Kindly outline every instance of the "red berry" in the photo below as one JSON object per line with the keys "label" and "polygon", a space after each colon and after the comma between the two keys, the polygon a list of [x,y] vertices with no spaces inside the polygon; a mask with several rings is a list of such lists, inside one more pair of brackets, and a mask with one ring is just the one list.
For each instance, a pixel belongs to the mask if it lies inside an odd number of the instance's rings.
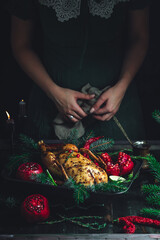
{"label": "red berry", "polygon": [[37,163],[33,162],[26,162],[28,163],[24,163],[19,166],[17,172],[17,174],[16,174],[18,178],[22,179],[20,180],[29,181],[34,181],[33,177],[32,179],[33,174],[41,174],[43,171],[42,167]]}
{"label": "red berry", "polygon": [[74,151],[71,149],[70,148],[69,153],[72,153]]}
{"label": "red berry", "polygon": [[76,157],[79,158],[80,156],[80,154],[77,154]]}
{"label": "red berry", "polygon": [[94,164],[97,166],[99,166],[99,163],[95,161],[94,160]]}
{"label": "red berry", "polygon": [[49,205],[48,202],[47,198],[42,195],[38,194],[35,194],[28,196],[23,202],[21,206],[21,213],[23,217],[24,217],[26,221],[30,223],[43,221],[47,219],[49,217],[50,213]]}

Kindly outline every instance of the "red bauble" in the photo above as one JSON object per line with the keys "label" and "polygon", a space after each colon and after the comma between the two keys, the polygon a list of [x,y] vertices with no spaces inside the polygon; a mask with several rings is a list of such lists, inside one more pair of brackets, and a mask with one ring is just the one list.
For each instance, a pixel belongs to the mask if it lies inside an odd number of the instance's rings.
{"label": "red bauble", "polygon": [[24,218],[27,222],[32,223],[38,222],[46,220],[49,216],[50,215],[50,211],[48,202],[47,198],[42,195],[38,194],[34,194],[29,196],[28,196],[24,201],[21,206],[21,213]]}
{"label": "red bauble", "polygon": [[32,179],[33,175],[34,173],[34,175],[41,174],[43,171],[42,167],[37,163],[33,162],[26,162],[28,163],[24,163],[19,166],[17,172],[17,174],[16,174],[18,178],[22,179],[20,180],[30,181],[34,181],[34,179]]}

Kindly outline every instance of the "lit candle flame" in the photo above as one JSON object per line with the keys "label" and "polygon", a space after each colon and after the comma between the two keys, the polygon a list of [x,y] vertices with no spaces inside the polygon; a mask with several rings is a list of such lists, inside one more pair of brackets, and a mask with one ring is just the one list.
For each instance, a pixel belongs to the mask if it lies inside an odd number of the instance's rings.
{"label": "lit candle flame", "polygon": [[10,119],[10,115],[6,110],[6,114],[9,121]]}

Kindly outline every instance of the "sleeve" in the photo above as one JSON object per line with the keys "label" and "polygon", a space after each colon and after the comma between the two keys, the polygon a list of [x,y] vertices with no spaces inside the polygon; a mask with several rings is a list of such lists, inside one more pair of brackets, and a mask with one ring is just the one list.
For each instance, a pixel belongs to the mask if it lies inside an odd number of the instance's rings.
{"label": "sleeve", "polygon": [[129,9],[131,10],[135,10],[142,9],[149,5],[150,5],[151,1],[152,0],[130,0],[129,5]]}
{"label": "sleeve", "polygon": [[7,10],[10,14],[15,16],[23,20],[26,20],[31,19],[35,17],[36,5],[34,0],[7,0],[6,4],[6,8]]}

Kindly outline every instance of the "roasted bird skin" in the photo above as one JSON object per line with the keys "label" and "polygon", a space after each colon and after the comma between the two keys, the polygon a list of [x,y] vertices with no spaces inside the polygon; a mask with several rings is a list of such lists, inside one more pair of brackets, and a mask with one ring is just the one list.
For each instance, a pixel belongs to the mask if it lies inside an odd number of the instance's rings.
{"label": "roasted bird skin", "polygon": [[[90,160],[82,155],[78,150],[78,149],[75,145],[71,144],[67,144],[63,146],[59,153],[53,154],[55,153],[50,151],[52,150],[47,151],[45,148],[45,145],[42,140],[39,144],[40,147],[42,152],[42,163],[46,166],[44,167],[48,168],[52,175],[56,175],[62,177],[62,171],[59,167],[58,165],[62,166],[64,169],[68,177],[71,177],[76,181],[74,182],[82,184],[86,186],[97,184],[100,183],[107,183],[108,181],[108,176],[104,169],[96,165]],[[58,164],[57,166],[57,162],[58,160]]]}

